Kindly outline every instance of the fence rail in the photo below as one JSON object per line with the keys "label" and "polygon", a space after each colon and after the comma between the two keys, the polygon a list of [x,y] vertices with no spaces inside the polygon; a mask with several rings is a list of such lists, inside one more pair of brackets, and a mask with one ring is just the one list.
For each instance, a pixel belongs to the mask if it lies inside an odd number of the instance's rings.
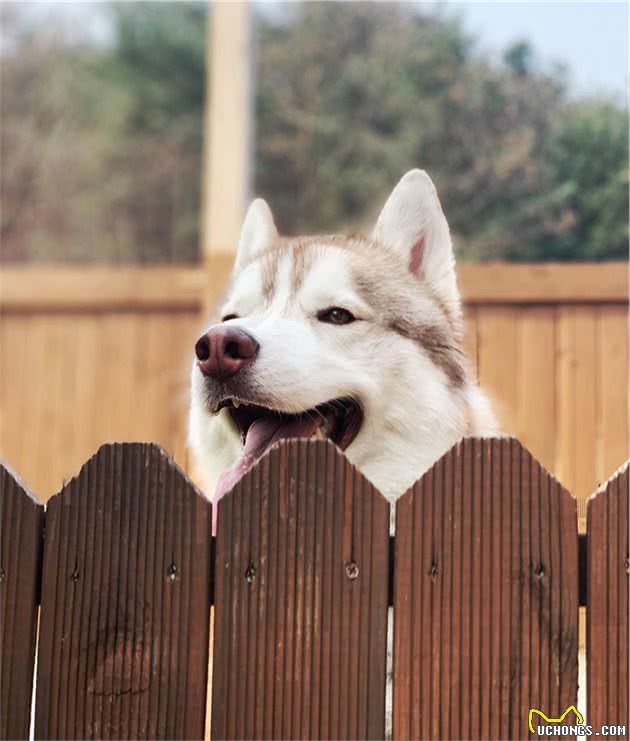
{"label": "fence rail", "polygon": [[[585,562],[578,558],[576,501],[515,439],[464,439],[419,480],[397,505],[394,549],[390,548],[390,506],[330,442],[286,440],[270,451],[219,504],[217,542],[211,541],[211,506],[159,447],[149,444],[106,444],[43,509],[5,468],[0,477],[2,635],[2,738],[28,738],[38,602],[40,593],[35,738],[203,738],[205,713],[210,713],[212,738],[382,738],[385,730],[387,605],[393,580],[393,738],[526,738],[532,707],[555,719],[577,701],[578,608],[580,585],[586,579],[587,620],[588,722],[628,726],[628,463],[590,500]],[[215,602],[211,708],[205,706],[211,606]]]}

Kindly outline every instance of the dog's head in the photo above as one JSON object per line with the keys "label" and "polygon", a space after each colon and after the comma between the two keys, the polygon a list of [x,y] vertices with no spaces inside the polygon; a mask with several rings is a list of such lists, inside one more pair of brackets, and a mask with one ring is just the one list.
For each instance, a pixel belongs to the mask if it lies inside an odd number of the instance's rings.
{"label": "dog's head", "polygon": [[[461,309],[448,226],[431,179],[424,171],[414,170],[406,174],[391,193],[370,237],[327,236],[287,239],[278,235],[269,206],[257,199],[248,211],[239,241],[233,277],[218,319],[196,343],[192,380],[192,426],[211,425],[215,414],[242,440],[236,464],[222,477],[217,495],[224,493],[262,453],[280,438],[319,435],[331,438],[386,495],[400,494],[413,480],[403,464],[404,457],[434,460],[435,442],[451,441],[454,426],[462,434],[461,392],[467,380],[461,346]],[[200,458],[214,452],[199,450],[203,434],[190,430]]]}

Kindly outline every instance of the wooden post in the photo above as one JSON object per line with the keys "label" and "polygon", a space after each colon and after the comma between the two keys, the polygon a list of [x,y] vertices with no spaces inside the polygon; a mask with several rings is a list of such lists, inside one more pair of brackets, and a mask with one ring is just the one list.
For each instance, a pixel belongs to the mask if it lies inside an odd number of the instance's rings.
{"label": "wooden post", "polygon": [[251,188],[252,97],[251,92],[251,18],[249,2],[216,2],[212,4],[212,11],[208,25],[207,67],[206,74],[207,84],[204,139],[204,158],[202,192],[202,249],[208,277],[207,303],[211,303],[224,283],[231,266],[238,236]]}

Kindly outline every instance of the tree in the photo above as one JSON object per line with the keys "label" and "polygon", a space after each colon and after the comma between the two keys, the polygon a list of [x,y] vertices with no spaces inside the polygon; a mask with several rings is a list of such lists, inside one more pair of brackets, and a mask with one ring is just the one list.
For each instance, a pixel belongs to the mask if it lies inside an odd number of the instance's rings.
{"label": "tree", "polygon": [[[269,201],[286,234],[369,228],[392,185],[412,166],[426,167],[435,180],[461,256],[470,259],[609,259],[627,255],[628,149],[628,111],[609,101],[568,100],[562,69],[544,70],[526,39],[509,47],[499,61],[484,55],[459,18],[402,3],[308,3],[282,7],[282,17],[258,16],[255,57],[256,91],[255,190]],[[147,262],[195,260],[198,255],[199,210],[207,3],[115,3],[108,7],[112,40],[105,45],[50,40],[43,25],[15,33],[4,51],[0,146],[2,150],[2,233],[4,257]],[[16,28],[16,18],[7,18],[3,30]]]}
{"label": "tree", "polygon": [[529,259],[540,259],[550,256],[556,260],[575,259],[593,260],[610,259],[626,259],[628,255],[628,200],[629,186],[628,163],[628,117],[626,112],[606,101],[589,100],[567,106],[562,112],[557,127],[547,146],[546,156],[551,173],[550,200],[554,203],[555,223],[542,240],[532,245],[532,249],[524,251]]}
{"label": "tree", "polygon": [[434,177],[463,253],[478,257],[497,257],[512,243],[538,237],[535,219],[524,233],[515,231],[525,225],[521,212],[524,204],[538,213],[545,203],[535,201],[543,176],[542,150],[563,92],[561,81],[541,74],[518,75],[479,56],[459,21],[435,15],[422,15],[406,6],[315,3],[301,6],[291,25],[263,27],[260,32],[258,109],[257,190],[270,196],[287,231],[335,229],[351,221],[364,225],[402,172],[414,166],[424,166]]}

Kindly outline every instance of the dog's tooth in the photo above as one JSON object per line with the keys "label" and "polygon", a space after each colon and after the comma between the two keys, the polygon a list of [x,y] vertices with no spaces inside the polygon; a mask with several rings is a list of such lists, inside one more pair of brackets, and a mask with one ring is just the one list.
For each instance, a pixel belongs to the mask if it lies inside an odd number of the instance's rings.
{"label": "dog's tooth", "polygon": [[233,398],[232,403],[235,409],[239,407],[241,402],[236,399],[234,399]]}

